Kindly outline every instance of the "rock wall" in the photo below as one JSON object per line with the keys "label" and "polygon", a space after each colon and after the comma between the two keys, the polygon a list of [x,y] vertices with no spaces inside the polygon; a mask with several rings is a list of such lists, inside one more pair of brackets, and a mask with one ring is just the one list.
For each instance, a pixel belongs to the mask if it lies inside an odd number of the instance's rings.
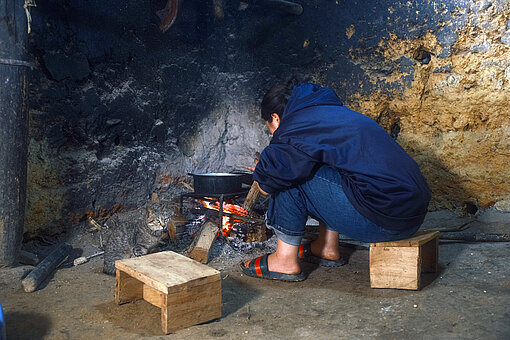
{"label": "rock wall", "polygon": [[[510,90],[510,44],[508,40],[509,28],[510,2],[480,2],[456,2],[460,5],[450,12],[456,16],[441,23],[437,31],[427,30],[425,34],[415,37],[398,37],[392,34],[381,39],[374,53],[390,63],[407,58],[412,59],[412,67],[396,69],[382,77],[371,69],[365,71],[371,83],[381,88],[365,95],[353,94],[350,102],[362,112],[371,112],[373,117],[389,130],[397,121],[400,131],[398,142],[418,160],[435,195],[430,209],[464,207],[474,205],[482,208],[493,207],[508,211],[510,200],[510,185],[506,179],[510,174]],[[363,50],[351,49],[352,59],[364,64]],[[389,92],[385,91],[399,81],[405,86]]]}
{"label": "rock wall", "polygon": [[241,1],[225,1],[222,17],[211,1],[184,0],[177,22],[165,33],[159,32],[154,12],[164,6],[163,1],[143,2],[84,0],[48,0],[31,9],[33,19],[30,48],[36,66],[30,74],[30,110],[29,182],[26,229],[28,233],[61,231],[86,215],[103,215],[119,209],[140,206],[155,192],[170,201],[184,188],[181,184],[189,171],[224,171],[241,168],[252,163],[255,152],[262,150],[270,138],[260,118],[258,106],[262,95],[274,81],[296,75],[299,79],[333,87],[348,106],[375,119],[418,161],[433,191],[432,209],[446,208],[455,209],[495,206],[510,211],[509,159],[510,33],[510,3],[506,1],[339,1],[319,0],[303,1],[304,13],[300,16],[289,15]]}

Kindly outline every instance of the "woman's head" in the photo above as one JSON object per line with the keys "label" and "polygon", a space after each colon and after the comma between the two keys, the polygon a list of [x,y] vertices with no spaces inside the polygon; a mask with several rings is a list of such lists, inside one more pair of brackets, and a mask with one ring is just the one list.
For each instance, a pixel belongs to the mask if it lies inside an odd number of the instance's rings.
{"label": "woman's head", "polygon": [[272,86],[265,94],[261,103],[261,115],[264,120],[271,123],[273,119],[273,114],[275,113],[281,118],[292,92],[293,88],[296,83],[296,79],[293,78],[286,83],[277,83]]}

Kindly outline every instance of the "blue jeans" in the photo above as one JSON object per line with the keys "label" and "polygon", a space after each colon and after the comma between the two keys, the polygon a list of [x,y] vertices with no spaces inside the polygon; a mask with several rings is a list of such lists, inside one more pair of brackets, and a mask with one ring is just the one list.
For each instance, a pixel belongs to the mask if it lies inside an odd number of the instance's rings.
{"label": "blue jeans", "polygon": [[273,194],[270,200],[266,218],[266,224],[268,228],[274,230],[278,238],[284,242],[293,245],[300,245],[306,222],[309,216],[323,222],[327,228],[356,240],[364,242],[383,242],[404,239],[412,235],[418,230],[419,226],[403,230],[390,230],[382,228],[361,215],[352,205],[344,193],[341,182],[341,174],[333,167],[322,165],[310,179],[301,184]]}

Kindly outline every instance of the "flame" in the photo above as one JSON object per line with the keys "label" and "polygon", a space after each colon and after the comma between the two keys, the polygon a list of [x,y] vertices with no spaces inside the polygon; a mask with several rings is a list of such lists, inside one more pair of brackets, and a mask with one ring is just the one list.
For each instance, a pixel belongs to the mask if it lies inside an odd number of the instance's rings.
{"label": "flame", "polygon": [[[230,216],[222,216],[222,232],[224,236],[228,236],[233,228],[233,225],[237,223],[244,223],[244,221],[235,218]],[[241,216],[247,216],[249,212],[242,207],[238,205],[226,203],[223,203],[223,212],[224,212]],[[202,201],[205,208],[213,210],[219,211],[219,201],[214,202]]]}

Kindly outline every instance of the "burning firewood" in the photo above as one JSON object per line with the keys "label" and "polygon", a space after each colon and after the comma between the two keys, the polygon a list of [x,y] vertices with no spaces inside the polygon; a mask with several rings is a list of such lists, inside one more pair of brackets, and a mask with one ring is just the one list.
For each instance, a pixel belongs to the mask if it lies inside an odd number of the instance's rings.
{"label": "burning firewood", "polygon": [[207,263],[209,256],[209,252],[211,247],[215,240],[218,235],[218,226],[211,222],[206,222],[200,229],[197,233],[195,240],[190,247],[188,251],[188,257],[202,263]]}
{"label": "burning firewood", "polygon": [[258,182],[254,181],[250,189],[244,202],[243,207],[245,209],[249,212],[251,211],[256,201],[260,195],[261,194],[260,189]]}
{"label": "burning firewood", "polygon": [[266,229],[265,225],[262,221],[262,223],[257,223],[254,227],[250,228],[249,229],[246,235],[246,242],[262,242],[267,240]]}

